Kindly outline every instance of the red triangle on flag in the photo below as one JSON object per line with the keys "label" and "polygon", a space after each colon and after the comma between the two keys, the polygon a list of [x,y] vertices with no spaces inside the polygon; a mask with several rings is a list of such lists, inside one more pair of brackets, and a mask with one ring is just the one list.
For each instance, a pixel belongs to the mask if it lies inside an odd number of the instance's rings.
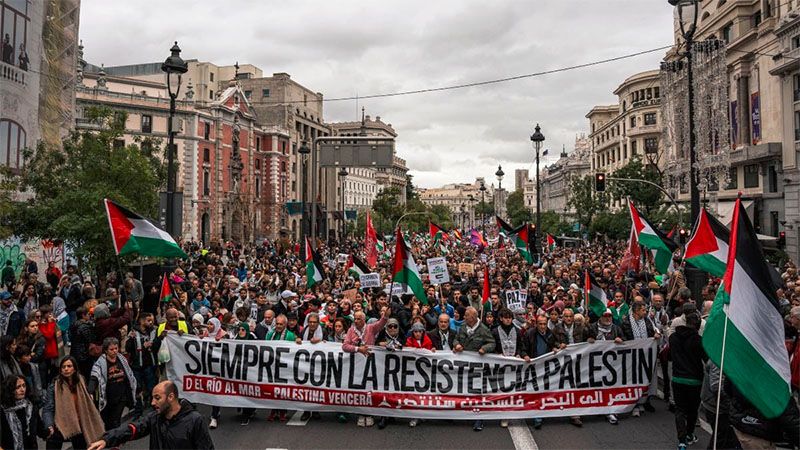
{"label": "red triangle on flag", "polygon": [[702,208],[698,219],[698,223],[691,240],[686,247],[684,258],[686,259],[709,253],[713,253],[719,249],[716,238],[709,222],[705,208]]}

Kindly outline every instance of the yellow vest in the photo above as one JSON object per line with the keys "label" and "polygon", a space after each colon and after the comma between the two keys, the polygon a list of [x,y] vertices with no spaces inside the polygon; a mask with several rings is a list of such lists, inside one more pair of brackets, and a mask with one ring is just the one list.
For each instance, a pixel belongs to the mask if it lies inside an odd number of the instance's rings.
{"label": "yellow vest", "polygon": [[[180,320],[179,319],[178,324],[179,330],[185,333],[188,333],[188,327],[186,321]],[[165,321],[164,323],[162,323],[158,326],[156,336],[160,336],[164,329],[165,329],[166,323]]]}

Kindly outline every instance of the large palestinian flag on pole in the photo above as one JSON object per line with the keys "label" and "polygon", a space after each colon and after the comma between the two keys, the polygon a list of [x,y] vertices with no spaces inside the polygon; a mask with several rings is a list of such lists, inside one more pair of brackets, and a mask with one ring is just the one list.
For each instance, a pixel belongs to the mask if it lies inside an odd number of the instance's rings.
{"label": "large palestinian flag on pole", "polygon": [[632,201],[629,200],[629,208],[632,221],[639,244],[649,249],[653,252],[654,261],[656,270],[662,274],[667,274],[672,261],[673,253],[678,247],[675,243],[653,225],[643,216],[639,212],[635,207]]}
{"label": "large palestinian flag on pole", "polygon": [[509,240],[514,233],[514,228],[500,217],[496,215],[496,220],[498,228],[499,234]]}
{"label": "large palestinian flag on pole", "polygon": [[791,397],[789,360],[784,341],[784,322],[769,271],[771,270],[766,261],[752,225],[741,203],[741,199],[737,199],[733,216],[726,272],[708,317],[702,338],[703,345],[710,359],[719,366],[740,392],[767,418],[774,418],[783,413]]}
{"label": "large palestinian flag on pole", "polygon": [[434,242],[439,241],[443,239],[448,239],[449,237],[446,231],[441,227],[434,223],[429,221],[429,231],[430,235]]}
{"label": "large palestinian flag on pole", "polygon": [[360,276],[372,272],[363,261],[355,255],[351,254],[349,258],[345,268],[346,272],[356,280],[360,279]]}
{"label": "large palestinian flag on pole", "polygon": [[168,233],[149,220],[108,199],[103,199],[108,219],[116,256],[120,256],[135,253],[141,256],[162,257],[171,257],[188,258],[188,256]]}
{"label": "large palestinian flag on pole", "polygon": [[312,248],[309,238],[305,237],[305,244],[306,266],[307,286],[309,289],[323,280],[324,274],[324,267],[317,253]]}
{"label": "large palestinian flag on pole", "polygon": [[547,250],[550,252],[554,251],[556,247],[556,243],[555,238],[550,234],[548,232],[546,236],[547,240]]}
{"label": "large palestinian flag on pole", "polygon": [[728,254],[729,230],[703,207],[701,210],[689,241],[686,245],[684,260],[694,266],[716,277],[721,277],[725,274]]}
{"label": "large palestinian flag on pole", "polygon": [[527,223],[513,231],[515,232],[515,245],[517,249],[529,265],[533,263],[533,258],[531,253],[529,244],[530,234],[530,228]]}
{"label": "large palestinian flag on pole", "polygon": [[585,273],[584,287],[585,305],[586,310],[592,312],[598,318],[604,314],[607,308],[608,300],[605,291],[601,288],[592,275],[587,269]]}
{"label": "large palestinian flag on pole", "polygon": [[410,249],[407,245],[399,227],[396,233],[396,247],[393,266],[393,283],[398,283],[404,286],[408,291],[409,287],[419,301],[428,305],[428,301],[418,268],[414,260]]}

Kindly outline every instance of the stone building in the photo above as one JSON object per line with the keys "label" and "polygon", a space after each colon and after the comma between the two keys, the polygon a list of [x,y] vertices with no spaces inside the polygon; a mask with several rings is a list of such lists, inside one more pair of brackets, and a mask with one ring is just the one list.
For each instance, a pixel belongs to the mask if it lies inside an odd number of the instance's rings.
{"label": "stone building", "polygon": [[569,187],[572,180],[583,177],[591,172],[591,164],[592,156],[590,140],[584,134],[576,138],[573,151],[568,153],[563,149],[558,160],[546,168],[542,181],[543,193],[543,211],[551,211],[561,214],[574,214],[575,210],[567,205],[569,197]]}
{"label": "stone building", "polygon": [[[455,224],[464,229],[480,225],[480,215],[476,213],[476,207],[482,198],[480,189],[481,183],[486,183],[483,177],[477,177],[473,183],[459,183],[447,184],[438,188],[418,189],[419,199],[425,204],[430,206],[439,205],[447,206],[450,210]],[[483,197],[487,203],[491,202],[495,195],[494,185],[486,185],[486,190]],[[485,217],[489,223],[494,223],[494,217]]]}

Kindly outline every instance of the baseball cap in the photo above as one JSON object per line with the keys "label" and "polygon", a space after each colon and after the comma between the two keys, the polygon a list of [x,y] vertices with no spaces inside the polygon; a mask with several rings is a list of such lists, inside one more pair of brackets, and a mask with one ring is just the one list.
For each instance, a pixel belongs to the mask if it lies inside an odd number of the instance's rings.
{"label": "baseball cap", "polygon": [[284,290],[281,294],[281,298],[284,299],[292,298],[293,297],[297,297],[297,294],[290,290]]}

